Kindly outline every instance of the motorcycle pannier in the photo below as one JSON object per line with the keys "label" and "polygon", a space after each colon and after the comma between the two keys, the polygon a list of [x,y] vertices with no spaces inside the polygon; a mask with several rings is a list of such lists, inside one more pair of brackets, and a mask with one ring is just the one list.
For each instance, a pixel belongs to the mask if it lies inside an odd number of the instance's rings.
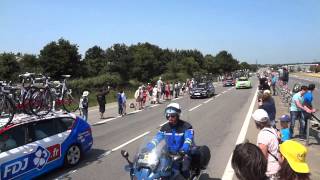
{"label": "motorcycle pannier", "polygon": [[192,163],[191,163],[193,168],[205,169],[207,166],[210,160],[211,156],[210,149],[208,147],[204,145],[205,146],[197,146],[192,149],[191,153]]}

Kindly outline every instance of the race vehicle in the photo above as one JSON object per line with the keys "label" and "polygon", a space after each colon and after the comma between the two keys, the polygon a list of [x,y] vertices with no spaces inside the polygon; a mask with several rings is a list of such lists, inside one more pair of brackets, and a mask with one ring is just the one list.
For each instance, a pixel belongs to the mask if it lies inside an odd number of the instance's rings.
{"label": "race vehicle", "polygon": [[250,80],[246,77],[239,77],[239,78],[236,82],[236,89],[245,88],[252,88],[252,85]]}
{"label": "race vehicle", "polygon": [[9,119],[0,119],[0,168],[1,172],[0,177],[1,180],[14,179],[31,179],[63,165],[70,166],[74,166],[78,164],[83,155],[91,149],[93,141],[90,125],[87,122],[73,114],[54,112],[42,117],[36,116],[32,116],[23,114],[15,116],[9,125],[2,126]]}
{"label": "race vehicle", "polygon": [[199,83],[194,86],[190,91],[190,98],[194,98],[209,97],[213,96],[215,92],[215,89],[212,83],[213,82],[210,82],[206,83]]}

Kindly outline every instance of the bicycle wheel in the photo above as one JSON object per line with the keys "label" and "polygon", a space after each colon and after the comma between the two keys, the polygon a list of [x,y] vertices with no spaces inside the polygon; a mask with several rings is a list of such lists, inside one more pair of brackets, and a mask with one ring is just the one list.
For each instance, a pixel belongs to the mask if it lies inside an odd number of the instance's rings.
{"label": "bicycle wheel", "polygon": [[3,95],[0,95],[0,128],[7,126],[12,121],[16,110],[14,105],[7,96],[2,94]]}
{"label": "bicycle wheel", "polygon": [[31,109],[32,97],[33,93],[39,90],[37,89],[39,88],[34,87],[30,87],[27,91],[27,92],[23,94],[22,99],[22,103],[23,111],[25,114],[32,115],[33,113]]}
{"label": "bicycle wheel", "polygon": [[48,114],[51,111],[53,102],[52,97],[50,93],[50,90],[46,88],[45,89],[41,88],[39,89],[34,91],[31,96],[32,97],[30,101],[30,109],[32,113],[36,115],[41,116]]}
{"label": "bicycle wheel", "polygon": [[79,101],[75,98],[69,93],[67,92],[68,93],[64,93],[63,98],[63,108],[68,112],[74,112],[78,110],[79,106]]}

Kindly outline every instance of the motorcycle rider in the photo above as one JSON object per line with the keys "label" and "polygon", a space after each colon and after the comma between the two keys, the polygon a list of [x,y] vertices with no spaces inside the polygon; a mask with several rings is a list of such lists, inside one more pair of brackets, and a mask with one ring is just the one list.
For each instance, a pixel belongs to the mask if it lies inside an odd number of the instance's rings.
{"label": "motorcycle rider", "polygon": [[192,126],[187,122],[180,119],[181,111],[180,105],[177,103],[170,103],[165,110],[165,115],[169,123],[164,124],[156,135],[151,142],[147,144],[147,150],[150,151],[156,146],[160,143],[160,141],[165,139],[167,144],[168,152],[174,154],[180,153],[184,155],[182,161],[181,174],[187,179],[190,175],[190,167],[191,161],[190,150],[193,143],[193,138],[194,134]]}

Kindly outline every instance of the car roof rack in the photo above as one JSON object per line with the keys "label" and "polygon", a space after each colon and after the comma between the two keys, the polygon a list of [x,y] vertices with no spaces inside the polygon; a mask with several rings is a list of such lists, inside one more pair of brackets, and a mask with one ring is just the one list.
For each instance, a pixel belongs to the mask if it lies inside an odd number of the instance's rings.
{"label": "car roof rack", "polygon": [[[53,111],[55,112],[51,112],[46,115],[42,116],[33,115],[23,114],[19,114],[15,115],[13,119],[10,123],[12,125],[19,124],[23,124],[28,122],[44,120],[45,119],[50,119],[58,117],[75,117],[75,115],[73,114],[62,111]],[[0,119],[0,128],[4,128],[2,127],[7,123],[9,119],[7,118],[3,118],[5,119]]]}

